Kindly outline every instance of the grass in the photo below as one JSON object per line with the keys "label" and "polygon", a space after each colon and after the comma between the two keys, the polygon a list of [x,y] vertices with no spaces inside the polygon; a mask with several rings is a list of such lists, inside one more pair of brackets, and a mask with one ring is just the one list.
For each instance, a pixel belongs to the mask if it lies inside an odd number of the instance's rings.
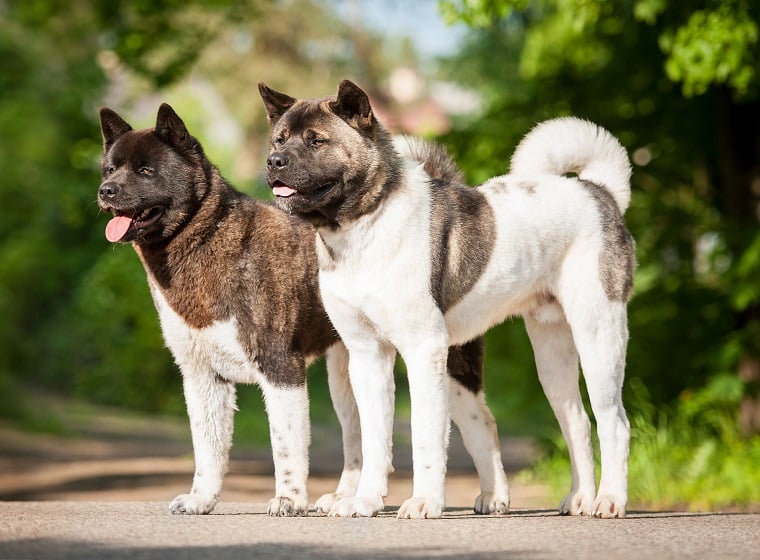
{"label": "grass", "polygon": [[[658,509],[683,509],[694,511],[745,510],[760,511],[760,435],[742,436],[736,423],[738,398],[741,394],[740,382],[735,377],[717,376],[701,391],[684,393],[678,403],[670,408],[655,408],[648,400],[642,388],[637,387],[637,397],[631,405],[631,442],[629,464],[629,508]],[[555,436],[545,457],[533,467],[520,475],[520,480],[547,484],[558,502],[570,487],[570,467],[565,444],[561,437]]]}

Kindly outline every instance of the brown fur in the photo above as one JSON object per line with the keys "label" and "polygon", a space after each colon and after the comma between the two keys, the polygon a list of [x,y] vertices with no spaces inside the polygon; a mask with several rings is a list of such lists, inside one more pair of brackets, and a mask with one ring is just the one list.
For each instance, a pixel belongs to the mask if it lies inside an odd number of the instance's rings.
{"label": "brown fur", "polygon": [[[233,316],[237,319],[241,338],[240,342],[271,382],[284,385],[296,385],[305,383],[305,358],[321,354],[338,339],[321,304],[318,291],[314,230],[307,223],[264,202],[255,200],[233,189],[207,159],[199,142],[187,133],[183,123],[168,105],[162,105],[155,128],[135,131],[109,108],[100,111],[104,138],[103,181],[99,203],[102,210],[112,212],[128,208],[132,211],[141,210],[138,200],[146,207],[158,203],[168,206],[164,218],[149,231],[134,233],[133,244],[147,271],[160,287],[169,305],[191,326],[201,328]],[[482,385],[482,353],[474,348],[452,347],[450,353],[457,356],[457,364],[464,364],[458,376],[467,387]],[[152,184],[139,181],[139,167],[150,164],[155,170],[167,165],[171,171]],[[119,187],[116,196],[104,195],[103,186],[112,183]],[[169,198],[182,200],[180,205]]]}
{"label": "brown fur", "polygon": [[[98,201],[101,209],[117,216],[107,228],[108,239],[132,243],[146,270],[167,340],[183,370],[196,459],[196,473],[190,494],[178,495],[169,507],[173,513],[208,513],[215,506],[227,466],[232,437],[235,381],[260,381],[267,401],[278,495],[269,503],[269,515],[306,515],[306,476],[308,469],[308,409],[299,405],[296,410],[283,409],[282,390],[296,389],[298,404],[306,398],[306,359],[322,354],[339,340],[320,301],[314,229],[306,222],[285,213],[270,204],[253,199],[233,189],[207,159],[199,142],[188,133],[183,122],[167,104],[160,107],[155,128],[135,131],[111,109],[101,110],[104,152]],[[467,388],[482,386],[482,351],[475,347],[451,347],[452,363],[461,369],[456,378]],[[233,351],[221,368],[213,361],[217,353],[225,354],[227,339],[220,344],[213,327],[234,324],[243,357]],[[342,429],[348,434],[355,426],[346,426],[349,403],[340,401]],[[240,373],[258,371],[267,383],[255,375],[246,377]],[[187,328],[173,323],[177,314]],[[333,381],[344,373],[330,370]]]}
{"label": "brown fur", "polygon": [[496,232],[493,211],[482,193],[475,189],[466,188],[464,175],[444,147],[432,142],[402,136],[398,143],[405,156],[421,163],[432,184],[430,189],[431,209],[431,248],[439,248],[431,256],[431,292],[440,309],[445,312],[460,300],[473,286],[486,268],[496,240]]}
{"label": "brown fur", "polygon": [[391,135],[377,122],[364,92],[349,81],[343,81],[335,98],[297,100],[259,83],[259,90],[267,110],[268,120],[272,128],[270,135],[270,152],[267,162],[267,180],[270,185],[283,184],[293,188],[298,192],[287,198],[278,199],[278,205],[289,212],[297,214],[318,227],[324,226],[336,228],[376,209],[383,197],[400,185],[401,159],[394,149]]}
{"label": "brown fur", "polygon": [[619,208],[609,191],[603,187],[589,181],[582,181],[590,195],[596,202],[599,209],[603,238],[603,248],[599,258],[601,278],[606,294],[611,301],[621,301],[626,302],[630,299],[633,287],[633,278],[636,265],[635,248],[635,242],[626,227]]}
{"label": "brown fur", "polygon": [[[338,339],[322,307],[317,290],[317,270],[313,231],[309,225],[280,211],[269,204],[252,199],[231,188],[206,158],[199,143],[187,133],[176,114],[163,109],[165,115],[152,130],[132,131],[115,124],[114,113],[103,110],[104,134],[113,129],[122,131],[117,139],[110,135],[105,140],[104,170],[117,169],[105,182],[117,182],[118,195],[100,197],[101,208],[106,211],[139,210],[138,201],[148,201],[145,205],[164,204],[167,208],[162,219],[148,231],[131,233],[134,246],[148,273],[156,282],[170,306],[191,326],[199,328],[234,317],[238,320],[240,342],[252,359],[258,362],[263,373],[274,383],[287,385],[304,383],[305,357],[322,353]],[[153,182],[146,181],[132,168],[136,157],[140,164],[156,170]],[[169,167],[168,186],[159,170]],[[166,198],[165,192],[171,192],[172,202]],[[174,137],[170,130],[180,131]]]}

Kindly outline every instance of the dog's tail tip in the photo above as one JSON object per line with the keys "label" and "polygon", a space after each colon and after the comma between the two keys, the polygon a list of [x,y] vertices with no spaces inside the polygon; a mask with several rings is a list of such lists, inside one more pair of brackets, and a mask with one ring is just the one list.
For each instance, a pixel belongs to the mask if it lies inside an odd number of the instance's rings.
{"label": "dog's tail tip", "polygon": [[595,123],[575,117],[562,117],[545,121],[534,127],[521,141],[511,159],[510,174],[521,175],[549,174],[560,176],[575,174],[580,178],[604,186],[613,196],[621,212],[625,212],[630,202],[631,193],[630,188],[631,166],[627,153],[619,141],[608,131]]}

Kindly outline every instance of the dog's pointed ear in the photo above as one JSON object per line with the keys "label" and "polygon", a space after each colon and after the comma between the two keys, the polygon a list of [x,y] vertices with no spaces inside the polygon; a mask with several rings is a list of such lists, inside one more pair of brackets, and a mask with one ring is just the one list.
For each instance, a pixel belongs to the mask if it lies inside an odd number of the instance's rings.
{"label": "dog's pointed ear", "polygon": [[370,103],[369,98],[365,92],[355,84],[348,80],[344,80],[340,83],[336,100],[329,104],[331,110],[353,127],[361,131],[371,133],[374,129],[377,122],[374,116]]}
{"label": "dog's pointed ear", "polygon": [[114,111],[106,107],[100,108],[100,120],[104,151],[107,152],[120,136],[134,129],[125,121]]}
{"label": "dog's pointed ear", "polygon": [[259,92],[264,103],[267,114],[267,119],[270,126],[273,126],[282,116],[289,109],[296,103],[297,99],[271,89],[261,81],[258,85]]}
{"label": "dog's pointed ear", "polygon": [[159,138],[171,145],[183,151],[193,151],[197,145],[197,140],[189,134],[183,121],[176,113],[170,105],[163,103],[158,110],[155,131]]}

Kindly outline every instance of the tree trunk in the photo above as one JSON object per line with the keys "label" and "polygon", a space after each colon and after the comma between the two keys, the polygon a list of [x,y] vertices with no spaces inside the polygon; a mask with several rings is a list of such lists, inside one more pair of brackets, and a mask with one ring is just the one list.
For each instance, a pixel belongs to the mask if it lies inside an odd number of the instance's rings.
{"label": "tree trunk", "polygon": [[[718,92],[719,116],[717,145],[718,161],[718,202],[725,218],[727,243],[735,262],[758,233],[760,222],[760,101],[736,102],[728,89],[722,89]],[[760,433],[760,341],[747,340],[738,365],[738,374],[747,387],[740,407],[739,420],[741,429],[747,433]],[[749,329],[760,320],[760,304],[754,303],[747,308],[739,311],[736,318],[737,330]]]}
{"label": "tree trunk", "polygon": [[757,388],[760,383],[760,361],[745,355],[741,360],[739,366],[739,376],[747,385],[750,390],[744,396],[741,403],[739,413],[739,419],[740,427],[745,434],[760,433],[760,395],[755,391],[751,391],[752,388]]}

